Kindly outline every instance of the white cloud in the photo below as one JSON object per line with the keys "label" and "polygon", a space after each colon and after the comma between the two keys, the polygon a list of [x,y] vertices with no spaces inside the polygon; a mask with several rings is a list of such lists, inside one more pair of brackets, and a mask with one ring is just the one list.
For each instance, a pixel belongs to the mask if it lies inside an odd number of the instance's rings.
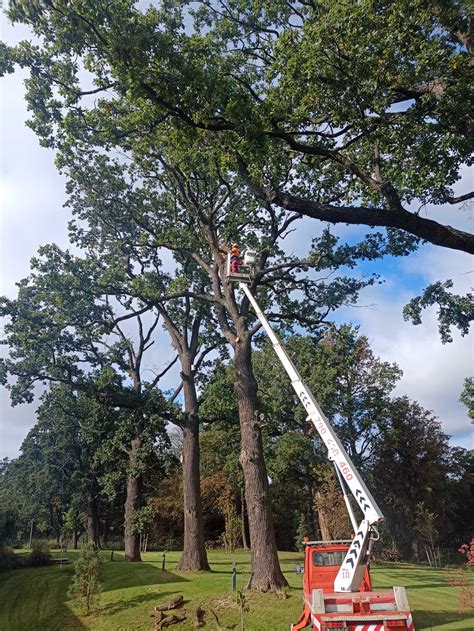
{"label": "white cloud", "polygon": [[12,296],[15,292],[14,284],[29,272],[29,261],[41,244],[54,242],[64,246],[67,242],[67,223],[70,216],[63,206],[65,200],[64,185],[65,180],[57,172],[54,166],[54,155],[52,151],[40,147],[36,136],[23,122],[29,117],[23,97],[22,77],[15,74],[2,78],[0,129],[0,145],[2,149],[0,157],[0,178],[1,256],[0,261],[2,286],[0,292]]}
{"label": "white cloud", "polygon": [[[385,361],[395,362],[400,366],[404,373],[394,393],[399,396],[407,395],[435,413],[440,418],[444,431],[452,436],[451,442],[469,448],[473,447],[471,426],[464,406],[459,403],[459,396],[462,390],[465,377],[474,374],[472,336],[462,337],[456,331],[453,336],[454,341],[448,345],[441,343],[434,309],[426,311],[423,316],[423,324],[416,326],[403,320],[402,308],[414,294],[401,288],[396,276],[387,279],[384,285],[376,287],[366,297],[374,306],[370,308],[356,310],[351,313],[361,323],[361,331],[367,335],[374,351]],[[419,259],[424,260],[424,254],[412,258],[412,263],[418,268]],[[438,279],[437,270],[428,267],[434,278]],[[437,250],[439,258],[444,256]],[[446,256],[454,256],[448,252]]]}
{"label": "white cloud", "polygon": [[[68,214],[62,207],[64,200],[64,181],[54,168],[54,152],[40,147],[33,131],[26,127],[25,122],[29,117],[24,99],[23,81],[27,75],[23,70],[2,78],[0,96],[0,263],[1,293],[13,297],[16,292],[15,283],[29,273],[29,259],[34,256],[39,246],[52,241],[62,245],[67,244],[67,228]],[[11,408],[8,393],[3,387],[0,391],[0,457],[15,457],[22,441],[35,422],[35,411],[38,403]],[[30,35],[27,28],[10,26],[2,16],[2,26],[1,39],[11,44]]]}
{"label": "white cloud", "polygon": [[472,256],[466,253],[432,246],[426,246],[413,256],[403,260],[402,264],[406,273],[417,274],[423,276],[427,284],[440,280],[452,279],[454,284],[453,288],[456,292],[463,293],[470,291],[474,285],[474,260]]}
{"label": "white cloud", "polygon": [[9,392],[5,389],[1,387],[0,392],[0,442],[1,448],[0,455],[0,459],[5,457],[12,458],[16,457],[20,446],[29,431],[36,422],[36,416],[35,412],[39,402],[27,405],[23,404],[12,408],[10,404]]}

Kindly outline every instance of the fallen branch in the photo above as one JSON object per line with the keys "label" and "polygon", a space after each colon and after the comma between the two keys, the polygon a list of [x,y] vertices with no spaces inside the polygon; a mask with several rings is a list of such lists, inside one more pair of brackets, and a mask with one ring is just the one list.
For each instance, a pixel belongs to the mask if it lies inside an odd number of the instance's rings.
{"label": "fallen branch", "polygon": [[155,611],[167,611],[180,608],[182,607],[184,603],[184,599],[182,595],[181,595],[169,602],[164,604],[155,606]]}
{"label": "fallen branch", "polygon": [[170,617],[165,617],[156,623],[155,629],[160,630],[183,622],[187,619],[185,614],[178,616],[179,615],[174,615]]}

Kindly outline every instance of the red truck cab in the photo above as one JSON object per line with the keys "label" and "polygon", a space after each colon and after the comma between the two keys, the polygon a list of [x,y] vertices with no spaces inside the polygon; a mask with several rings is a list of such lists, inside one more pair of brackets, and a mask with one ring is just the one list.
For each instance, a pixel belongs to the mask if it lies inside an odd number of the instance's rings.
{"label": "red truck cab", "polygon": [[292,631],[308,628],[317,631],[326,631],[330,629],[339,629],[343,631],[415,631],[404,587],[395,587],[383,590],[372,590],[369,565],[361,566],[361,580],[358,592],[334,592],[334,581],[344,558],[351,544],[351,540],[324,541],[305,542],[305,563],[303,581],[304,603],[303,613],[297,623],[291,626]]}
{"label": "red truck cab", "polygon": [[[311,543],[311,545],[305,545],[305,561],[304,584],[304,591],[309,594],[315,589],[321,589],[325,592],[332,592],[335,579],[344,558],[349,548],[351,541],[340,540],[340,541]],[[372,587],[371,584],[369,567],[366,566],[361,584],[360,591],[371,591]]]}

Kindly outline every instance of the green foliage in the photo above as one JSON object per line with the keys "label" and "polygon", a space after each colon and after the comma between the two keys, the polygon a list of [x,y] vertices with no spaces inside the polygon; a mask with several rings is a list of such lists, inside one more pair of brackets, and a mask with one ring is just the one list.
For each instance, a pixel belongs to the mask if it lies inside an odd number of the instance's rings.
{"label": "green foliage", "polygon": [[[466,92],[470,69],[469,13],[464,2],[382,1],[308,3],[298,7],[282,2],[233,0],[219,7],[209,2],[191,3],[174,0],[144,9],[134,2],[124,1],[105,8],[86,2],[58,7],[29,1],[10,3],[10,19],[30,25],[43,44],[42,48],[25,42],[3,51],[2,72],[11,72],[15,64],[32,69],[27,92],[33,115],[30,123],[44,143],[58,147],[61,167],[73,152],[94,144],[107,147],[119,143],[127,152],[149,157],[148,148],[164,140],[174,146],[180,168],[188,174],[204,154],[223,170],[243,160],[255,183],[268,185],[271,189],[335,208],[356,204],[361,197],[368,210],[365,224],[376,225],[392,212],[403,215],[400,205],[413,199],[439,204],[447,199],[463,165],[470,162],[472,117]],[[79,59],[93,77],[96,99],[92,104],[79,72]],[[286,202],[273,194],[276,204]],[[341,222],[351,215],[341,213]]]}
{"label": "green foliage", "polygon": [[0,506],[0,548],[7,544],[6,542],[11,543],[16,532],[16,527],[17,514],[15,510],[11,507],[6,507]]}
{"label": "green foliage", "polygon": [[19,557],[14,552],[11,548],[0,545],[0,570],[9,570],[21,567],[21,563]]}
{"label": "green foliage", "polygon": [[[76,394],[66,386],[54,386],[45,393],[39,409],[39,419],[23,443],[20,456],[5,465],[0,481],[0,507],[5,506],[5,515],[11,515],[9,522],[16,538],[25,540],[29,533],[30,520],[33,516],[35,530],[40,536],[69,537],[83,533],[87,523],[87,513],[94,514],[98,512],[117,536],[123,521],[123,496],[126,478],[131,469],[125,449],[134,431],[134,417],[130,412],[111,409],[83,394]],[[142,489],[146,497],[154,493],[157,483],[172,464],[169,453],[169,440],[160,417],[150,415],[133,470],[139,474],[148,473]]]}
{"label": "green foliage", "polygon": [[36,531],[46,536],[52,533],[58,540],[64,530],[73,531],[72,523],[65,523],[65,520],[74,520],[77,531],[81,530],[79,514],[87,504],[92,488],[97,485],[97,480],[105,470],[96,457],[97,448],[111,429],[110,417],[106,413],[105,409],[83,394],[77,396],[66,386],[56,386],[44,393],[38,412],[39,419],[22,444],[20,456],[9,463],[5,470],[4,483],[15,502],[18,515],[17,521],[25,536],[30,518],[34,518]]}
{"label": "green foliage", "polygon": [[[64,514],[73,508],[80,527],[79,515],[87,513],[89,536],[97,540],[97,520],[98,506],[107,491],[113,503],[119,500],[127,476],[140,477],[148,469],[149,487],[161,474],[163,460],[158,447],[168,445],[163,412],[171,410],[163,394],[155,387],[158,380],[144,381],[140,371],[143,354],[151,345],[150,339],[159,321],[156,314],[144,323],[140,316],[152,310],[127,294],[126,275],[112,256],[109,260],[91,254],[82,258],[51,245],[40,249],[39,256],[32,260],[32,274],[21,282],[17,298],[13,300],[1,299],[0,313],[6,318],[4,343],[9,345],[9,355],[3,359],[3,379],[10,391],[13,404],[33,400],[35,383],[53,384],[43,396],[43,403],[39,409],[40,419],[25,441],[21,457],[8,468],[25,508],[22,515],[31,510],[24,491],[27,487],[38,509],[37,526],[43,532],[52,529],[57,538],[62,534]],[[136,339],[130,331],[126,335],[119,324],[123,320],[132,320],[136,328]],[[138,446],[131,457],[130,445],[136,438]]]}
{"label": "green foliage", "polygon": [[470,377],[465,379],[464,384],[464,388],[461,394],[459,399],[462,404],[466,406],[468,415],[474,422],[474,378]]}
{"label": "green foliage", "polygon": [[322,539],[348,539],[352,531],[352,528],[344,501],[341,489],[333,469],[329,467],[323,471],[321,477],[322,479],[315,500],[315,506],[318,511],[319,516]]}
{"label": "green foliage", "polygon": [[[462,449],[448,446],[448,437],[441,429],[439,421],[428,411],[406,397],[393,399],[387,410],[387,420],[375,442],[375,457],[371,468],[370,479],[373,485],[373,493],[377,497],[386,518],[382,528],[388,541],[393,540],[404,558],[409,558],[413,555],[412,543],[417,540],[416,521],[417,506],[423,506],[424,514],[437,515],[436,528],[440,534],[439,545],[449,547],[468,536],[469,527],[463,514],[471,510],[471,495],[472,475],[469,455]],[[402,521],[404,525],[403,530],[398,526]],[[465,498],[460,503],[460,494]]]}
{"label": "green foliage", "polygon": [[414,532],[418,535],[420,542],[424,545],[428,561],[431,566],[440,567],[440,562],[435,549],[435,544],[439,536],[439,533],[437,529],[437,515],[429,511],[425,508],[424,502],[419,502],[415,508],[415,513]]}
{"label": "green foliage", "polygon": [[250,609],[247,600],[246,593],[242,590],[238,590],[236,593],[236,601],[239,609],[240,617],[240,631],[245,631],[245,621],[244,623],[245,613],[249,613]]}
{"label": "green foliage", "polygon": [[[242,540],[242,526],[238,508],[240,503],[243,499],[243,489],[244,483],[242,470],[239,462],[240,442],[240,435],[236,426],[236,416],[231,423],[224,418],[223,422],[215,422],[204,428],[201,434],[201,488],[205,518],[209,522],[207,538],[215,535],[216,540],[220,539],[226,550],[233,552],[240,544]],[[212,386],[210,390],[212,400],[213,394],[219,391]],[[203,404],[207,401],[207,397],[204,393]]]}
{"label": "green foliage", "polygon": [[49,543],[46,541],[33,539],[31,547],[31,551],[28,558],[28,565],[35,567],[45,565],[51,564],[51,555]]}
{"label": "green foliage", "polygon": [[295,544],[296,549],[300,552],[304,552],[304,544],[303,542],[305,537],[307,537],[311,529],[307,522],[305,515],[301,513],[296,531]]}
{"label": "green foliage", "polygon": [[[41,44],[24,43],[2,49],[2,73],[11,72],[16,65],[30,70],[26,93],[32,115],[30,123],[43,144],[56,147],[58,167],[68,175],[69,204],[80,219],[86,218],[90,226],[72,225],[73,238],[84,245],[105,248],[113,259],[102,282],[117,287],[124,264],[132,274],[138,256],[142,272],[131,281],[132,294],[156,299],[167,282],[159,268],[157,248],[168,245],[185,269],[168,284],[177,293],[189,288],[189,273],[200,287],[209,283],[196,256],[210,263],[198,235],[201,223],[209,223],[201,211],[218,202],[227,214],[225,223],[215,216],[216,249],[240,235],[250,247],[273,248],[267,231],[254,229],[274,221],[275,207],[333,222],[347,222],[387,228],[387,234],[373,233],[347,252],[345,265],[389,254],[405,255],[417,248],[420,238],[458,249],[472,248],[469,234],[432,223],[405,208],[414,199],[435,205],[452,198],[452,186],[459,180],[461,165],[470,163],[472,118],[465,92],[470,68],[469,18],[463,3],[394,2],[375,1],[307,4],[297,8],[282,2],[231,1],[219,8],[208,2],[192,3],[175,0],[145,8],[127,0],[104,8],[85,1],[57,8],[47,3],[13,1],[8,9],[11,20],[30,25]],[[315,285],[324,305],[354,300],[362,285],[344,277],[328,287]],[[82,86],[81,66],[87,69],[94,88]],[[184,192],[190,203],[182,216],[178,207]],[[115,236],[111,248],[103,231]],[[285,307],[296,307],[287,295]],[[300,320],[312,310],[300,311]],[[255,219],[246,221],[250,209]]]}
{"label": "green foliage", "polygon": [[145,534],[150,530],[153,522],[156,517],[156,506],[152,503],[142,507],[135,512],[128,528],[129,534]]}
{"label": "green foliage", "polygon": [[[339,437],[358,467],[364,466],[372,457],[375,438],[383,425],[390,395],[402,373],[395,363],[384,362],[375,356],[365,336],[361,335],[358,328],[350,325],[328,326],[321,336],[289,336],[285,344],[293,360],[327,416],[336,425]],[[261,352],[255,353],[254,364],[258,378],[262,409],[266,417],[284,419],[293,425],[295,420],[304,428],[305,414],[296,397],[285,372],[274,358],[274,351],[269,343],[265,341]]]}
{"label": "green foliage", "polygon": [[77,510],[72,507],[65,512],[63,522],[63,529],[66,534],[70,534],[74,531],[77,531],[80,525],[80,522]]}
{"label": "green foliage", "polygon": [[236,510],[234,502],[225,502],[222,509],[224,516],[225,529],[221,536],[225,548],[229,553],[233,553],[240,543],[242,539],[241,522]]}
{"label": "green foliage", "polygon": [[79,557],[74,565],[74,576],[68,591],[68,596],[77,600],[84,599],[84,603],[86,615],[90,613],[92,608],[97,605],[99,600],[102,589],[102,577],[101,562],[98,549],[91,543],[87,543],[82,546]]}
{"label": "green foliage", "polygon": [[[175,415],[152,380],[143,380],[139,369],[157,322],[144,334],[142,315],[160,312],[178,351],[191,346],[200,368],[208,349],[247,342],[258,332],[258,321],[247,304],[223,280],[228,243],[236,238],[259,252],[253,288],[272,321],[282,325],[295,359],[357,464],[371,471],[382,466],[375,449],[380,441],[402,449],[394,413],[401,412],[406,432],[415,408],[389,399],[400,373],[398,368],[375,358],[366,340],[353,327],[331,328],[320,337],[321,324],[340,306],[355,303],[361,291],[378,280],[354,275],[358,262],[413,252],[423,237],[447,245],[420,215],[405,210],[409,202],[439,204],[451,196],[462,165],[470,163],[472,117],[466,96],[470,67],[467,12],[461,2],[428,4],[422,0],[305,3],[297,8],[285,2],[231,0],[218,8],[213,2],[190,3],[174,0],[144,9],[130,0],[105,5],[84,0],[57,3],[17,0],[9,5],[10,19],[32,27],[37,40],[0,49],[0,73],[12,72],[15,66],[29,69],[27,99],[31,114],[30,124],[44,145],[56,149],[58,167],[67,177],[68,204],[72,210],[71,238],[81,256],[46,245],[34,260],[31,275],[19,283],[18,298],[0,301],[0,314],[7,318],[4,341],[11,351],[0,363],[0,380],[10,388],[13,402],[32,401],[35,383],[61,383],[94,402],[74,424],[63,421],[51,402],[45,411],[59,421],[41,420],[27,441],[23,456],[7,473],[25,521],[28,509],[21,483],[31,489],[41,528],[60,532],[71,511],[84,506],[87,487],[102,488],[93,498],[118,500],[125,477],[142,478],[152,487],[163,471],[155,440],[166,443],[163,418]],[[253,362],[259,385],[259,417],[279,516],[294,530],[298,505],[306,505],[308,524],[314,521],[314,475],[321,455],[306,447],[304,416],[286,378],[264,346]],[[220,465],[234,506],[241,485],[232,368],[224,365],[207,380],[200,414],[216,453],[208,453],[202,469],[211,479]],[[303,213],[321,220],[387,226],[387,233],[371,233],[358,244],[341,244],[326,228],[304,256],[288,254],[283,241]],[[406,316],[418,321],[425,306],[439,303],[442,337],[449,341],[452,324],[467,332],[472,314],[468,297],[451,296],[445,282],[409,304]],[[433,470],[443,460],[443,475],[425,474],[445,492],[449,467],[455,459],[436,432],[432,443],[422,431],[418,442],[408,443],[403,457],[421,458],[427,444]],[[133,340],[116,324],[126,314],[136,319],[141,344],[138,358]],[[127,527],[134,533],[148,526],[147,509],[135,511]],[[409,476],[394,460],[391,469],[409,489]],[[467,237],[454,229],[448,231],[461,250]],[[142,441],[132,458],[125,458],[134,439]],[[292,329],[312,332],[313,338],[290,336]],[[162,259],[168,260],[171,272],[163,273]],[[83,67],[88,72],[87,89],[83,84]],[[285,493],[291,485],[292,497],[286,504]],[[441,516],[448,524],[450,505]]]}
{"label": "green foliage", "polygon": [[412,299],[403,309],[403,315],[405,320],[410,320],[417,325],[422,323],[421,313],[424,309],[434,305],[438,305],[437,315],[438,317],[440,337],[443,343],[452,342],[451,328],[454,327],[458,328],[463,336],[468,334],[471,322],[474,318],[474,295],[469,293],[464,296],[458,295],[448,291],[453,285],[452,279],[446,281],[433,283],[424,290],[422,295]]}
{"label": "green foliage", "polygon": [[[351,456],[362,467],[369,486],[386,516],[382,529],[383,544],[391,548],[391,558],[411,558],[411,544],[418,538],[414,528],[416,503],[425,502],[426,510],[439,516],[440,545],[449,547],[469,535],[468,512],[462,508],[469,505],[472,492],[472,472],[469,455],[464,449],[450,447],[437,419],[416,403],[404,398],[393,398],[391,394],[402,373],[397,366],[381,360],[374,355],[366,338],[355,328],[344,325],[338,328],[330,327],[321,337],[296,335],[287,337],[285,345],[326,414],[335,425]],[[253,363],[259,389],[259,417],[268,472],[272,480],[272,504],[275,517],[277,541],[280,549],[293,549],[299,527],[304,521],[305,535],[316,537],[321,510],[327,522],[333,523],[335,536],[346,536],[349,531],[345,507],[332,471],[327,464],[326,456],[318,441],[314,452],[303,411],[270,345],[265,343],[253,355]],[[239,442],[234,430],[237,413],[233,396],[234,366],[217,366],[202,394],[201,410],[205,419],[216,419],[204,429],[202,436],[202,457],[204,480],[209,476],[211,488],[217,488],[213,472],[221,479],[224,471],[238,496]],[[399,529],[400,519],[405,528]]]}

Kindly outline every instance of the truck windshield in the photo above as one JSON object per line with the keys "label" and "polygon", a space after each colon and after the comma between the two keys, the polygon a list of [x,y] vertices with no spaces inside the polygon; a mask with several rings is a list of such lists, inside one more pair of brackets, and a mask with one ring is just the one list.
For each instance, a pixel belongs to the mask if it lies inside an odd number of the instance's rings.
{"label": "truck windshield", "polygon": [[313,562],[314,566],[339,566],[341,565],[347,551],[314,551],[313,554]]}

